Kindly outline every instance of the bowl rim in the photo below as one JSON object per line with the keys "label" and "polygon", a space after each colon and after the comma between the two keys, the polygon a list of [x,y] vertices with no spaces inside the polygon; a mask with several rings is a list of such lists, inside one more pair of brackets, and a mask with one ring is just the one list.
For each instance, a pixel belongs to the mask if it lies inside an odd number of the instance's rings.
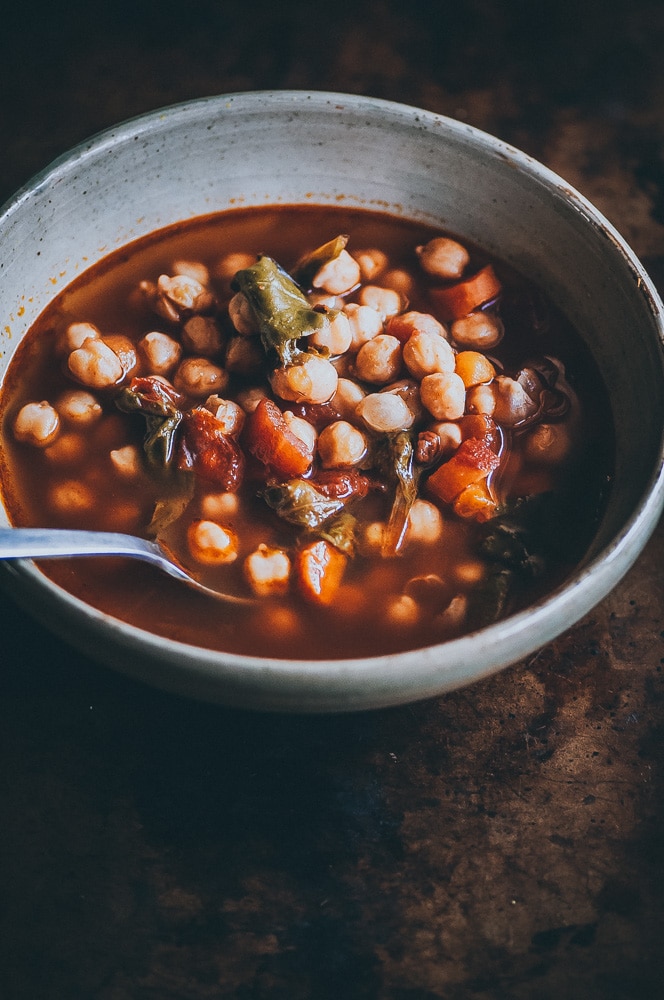
{"label": "bowl rim", "polygon": [[[469,634],[436,645],[390,654],[339,659],[284,659],[225,653],[169,639],[126,623],[78,599],[50,581],[31,560],[19,560],[0,579],[38,586],[72,613],[121,637],[130,647],[145,648],[178,664],[185,673],[200,670],[217,673],[220,683],[228,671],[275,678],[319,690],[322,679],[357,680],[356,704],[341,706],[361,709],[414,701],[481,679],[515,662],[569,628],[609,594],[641,554],[664,509],[664,432],[661,428],[656,462],[638,502],[615,536],[557,588],[523,610]],[[237,113],[261,109],[322,110],[326,105],[367,114],[370,110],[427,129],[460,135],[488,155],[505,158],[537,183],[560,194],[591,227],[605,234],[633,278],[645,307],[658,331],[660,355],[664,360],[664,304],[639,258],[618,231],[589,200],[555,172],[525,152],[479,128],[435,112],[388,100],[336,91],[281,90],[250,90],[183,101],[140,114],[97,132],[61,154],[19,188],[0,209],[0,231],[33,195],[76,167],[81,160],[98,155],[147,132],[166,130],[182,117],[198,119],[222,106]],[[467,662],[478,656],[477,647],[495,651],[485,667],[458,678],[445,661]],[[411,668],[414,672],[409,682],[374,697],[366,693],[368,679],[402,679]],[[552,612],[556,606],[569,622],[563,629],[553,623]],[[298,688],[290,683],[291,702],[299,701]]]}

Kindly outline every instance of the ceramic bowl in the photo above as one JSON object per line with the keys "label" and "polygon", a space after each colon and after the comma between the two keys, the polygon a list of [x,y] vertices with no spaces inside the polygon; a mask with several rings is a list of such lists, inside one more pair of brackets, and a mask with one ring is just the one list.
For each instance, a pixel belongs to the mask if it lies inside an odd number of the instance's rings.
{"label": "ceramic bowl", "polygon": [[59,159],[18,193],[0,214],[1,379],[24,333],[55,293],[83,270],[123,244],[177,221],[235,206],[300,203],[343,204],[381,210],[435,225],[464,237],[528,275],[561,306],[589,344],[609,389],[618,432],[615,487],[587,558],[565,585],[526,611],[463,638],[413,652],[352,660],[305,662],[227,655],[169,641],[115,620],[67,594],[44,577],[30,560],[0,567],[3,588],[50,629],[97,660],[164,689],[229,705],[266,710],[317,712],[377,708],[430,697],[482,678],[523,658],[575,623],[613,588],[637,558],[659,519],[664,500],[663,454],[664,388],[661,300],[636,257],[605,218],[563,180],[525,154],[470,126],[417,109],[371,98],[316,92],[257,92],[214,97],[159,110],[102,133]]}

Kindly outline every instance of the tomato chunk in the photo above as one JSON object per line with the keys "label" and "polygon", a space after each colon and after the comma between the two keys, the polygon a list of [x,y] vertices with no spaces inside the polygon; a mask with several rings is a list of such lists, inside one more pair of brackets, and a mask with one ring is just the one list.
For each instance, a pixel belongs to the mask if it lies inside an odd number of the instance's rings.
{"label": "tomato chunk", "polygon": [[280,409],[274,401],[264,397],[247,420],[244,433],[244,443],[251,454],[274,472],[277,476],[285,478],[304,475],[310,467],[313,460],[312,450],[289,427]]}
{"label": "tomato chunk", "polygon": [[187,469],[192,471],[203,479],[214,483],[227,492],[237,492],[242,482],[245,462],[243,453],[235,441],[223,432],[223,427],[213,414],[204,408],[200,407],[183,414],[183,432],[178,463],[180,469]]}

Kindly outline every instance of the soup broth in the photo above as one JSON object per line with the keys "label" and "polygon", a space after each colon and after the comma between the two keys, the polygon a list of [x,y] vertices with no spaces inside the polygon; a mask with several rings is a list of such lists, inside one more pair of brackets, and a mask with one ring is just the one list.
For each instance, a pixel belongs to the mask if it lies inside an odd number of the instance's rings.
{"label": "soup broth", "polygon": [[613,435],[607,395],[587,349],[564,315],[525,278],[454,237],[420,224],[365,210],[299,206],[228,211],[171,227],[112,254],[68,286],[39,317],[10,364],[0,401],[2,428],[1,475],[5,504],[14,525],[94,528],[158,537],[207,586],[257,598],[249,607],[228,606],[191,591],[148,566],[122,559],[43,560],[40,568],[59,585],[111,615],[165,637],[226,652],[300,659],[356,657],[423,647],[461,635],[524,607],[560,584],[584,555],[603,509],[612,473]]}

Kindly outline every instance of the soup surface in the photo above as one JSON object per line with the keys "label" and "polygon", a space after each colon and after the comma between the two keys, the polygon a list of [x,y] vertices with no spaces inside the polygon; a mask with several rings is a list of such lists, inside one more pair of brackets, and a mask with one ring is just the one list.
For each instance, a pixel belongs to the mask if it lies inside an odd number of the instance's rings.
{"label": "soup surface", "polygon": [[67,287],[38,319],[11,363],[1,396],[2,444],[0,466],[5,504],[15,525],[96,528],[157,537],[208,586],[257,598],[249,607],[228,606],[191,591],[148,566],[118,558],[44,561],[41,569],[62,587],[114,616],[163,636],[223,651],[303,659],[373,655],[430,645],[475,629],[527,605],[560,583],[583,557],[603,508],[612,470],[612,427],[607,396],[586,348],[565,319],[527,280],[445,233],[368,211],[301,206],[241,210],[205,217],[152,235],[110,256]]}

